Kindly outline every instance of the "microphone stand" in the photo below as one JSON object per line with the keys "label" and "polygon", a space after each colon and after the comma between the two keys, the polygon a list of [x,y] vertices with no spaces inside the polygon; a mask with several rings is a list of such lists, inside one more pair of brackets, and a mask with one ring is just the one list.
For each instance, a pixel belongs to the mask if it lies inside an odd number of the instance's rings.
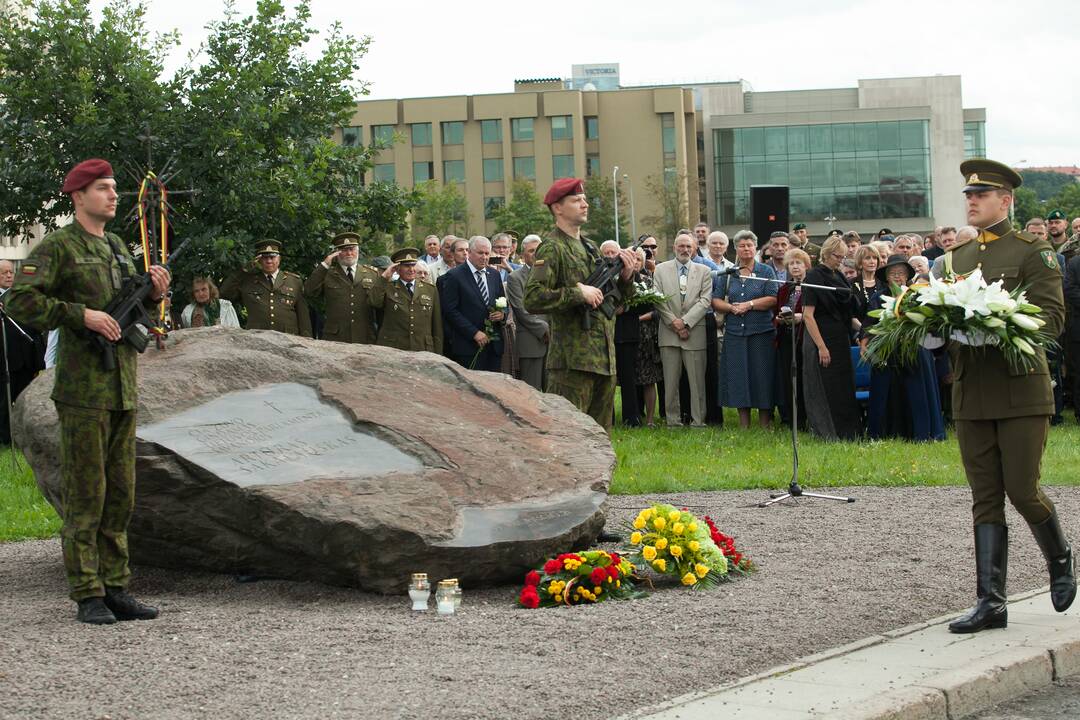
{"label": "microphone stand", "polygon": [[[798,362],[797,326],[792,316],[791,329],[792,352],[789,371],[791,380],[791,422],[792,473],[787,492],[770,494],[770,500],[759,503],[757,507],[767,507],[787,499],[805,497],[851,503],[855,502],[855,498],[804,491],[799,482],[798,434],[797,430],[798,418]],[[821,285],[802,283],[791,280],[779,280],[751,275],[750,278],[779,285],[798,286],[837,293],[845,289]],[[721,270],[719,274],[736,274],[737,265],[735,269]]]}

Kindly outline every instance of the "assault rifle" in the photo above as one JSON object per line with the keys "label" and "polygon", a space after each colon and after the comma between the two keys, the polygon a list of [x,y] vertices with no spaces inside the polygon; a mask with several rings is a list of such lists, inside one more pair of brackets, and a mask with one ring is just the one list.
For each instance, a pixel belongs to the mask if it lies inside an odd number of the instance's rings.
{"label": "assault rifle", "polygon": [[[607,319],[611,319],[615,316],[617,308],[622,299],[622,294],[618,287],[618,279],[624,267],[620,255],[613,258],[602,257],[598,259],[594,270],[582,283],[600,289],[604,296],[603,302],[595,309],[586,307],[583,319],[583,326],[586,330],[591,327],[593,311],[601,311]],[[628,249],[637,250],[646,236],[642,236],[632,245]]]}
{"label": "assault rifle", "polygon": [[[147,272],[129,277],[103,311],[111,315],[120,327],[121,337],[115,344],[98,333],[92,332],[92,339],[101,351],[105,370],[112,370],[116,368],[116,346],[125,341],[140,353],[144,352],[150,340],[150,328],[155,327],[155,320],[148,311],[146,304],[154,289],[150,274]],[[192,239],[188,238],[175,249],[161,266],[168,268]]]}

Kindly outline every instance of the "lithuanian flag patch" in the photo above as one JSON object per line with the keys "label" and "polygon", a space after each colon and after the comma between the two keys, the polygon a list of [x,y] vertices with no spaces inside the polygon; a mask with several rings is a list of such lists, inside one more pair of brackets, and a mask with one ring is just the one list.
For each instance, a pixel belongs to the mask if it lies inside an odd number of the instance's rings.
{"label": "lithuanian flag patch", "polygon": [[36,274],[38,267],[33,264],[24,264],[21,269],[21,274],[32,276]]}

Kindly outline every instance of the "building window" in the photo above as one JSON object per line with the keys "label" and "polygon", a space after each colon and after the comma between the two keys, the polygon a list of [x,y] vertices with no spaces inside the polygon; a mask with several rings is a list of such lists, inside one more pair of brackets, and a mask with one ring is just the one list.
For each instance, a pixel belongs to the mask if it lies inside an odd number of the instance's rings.
{"label": "building window", "polygon": [[964,122],[964,146],[965,158],[986,158],[985,133],[985,122],[980,121]]}
{"label": "building window", "polygon": [[928,120],[914,120],[726,129],[714,130],[716,205],[720,224],[741,224],[749,222],[749,187],[759,184],[782,184],[790,187],[790,216],[793,222],[819,220],[831,214],[839,220],[926,217],[932,215]]}
{"label": "building window", "polygon": [[496,210],[503,207],[505,204],[505,198],[502,196],[484,197],[484,215],[485,219],[492,219]]}
{"label": "building window", "polygon": [[442,145],[460,145],[464,143],[464,122],[461,121],[441,122]]}
{"label": "building window", "polygon": [[663,164],[665,174],[670,174],[674,173],[676,162],[674,113],[661,113],[662,140]]}
{"label": "building window", "polygon": [[550,118],[551,128],[551,136],[552,140],[559,140],[572,139],[573,135],[572,116],[553,116]]}
{"label": "building window", "polygon": [[535,180],[535,159],[532,155],[525,157],[517,157],[513,158],[513,163],[514,179],[520,179]]}
{"label": "building window", "polygon": [[375,182],[396,182],[395,164],[391,163],[383,163],[373,165],[373,177]]}
{"label": "building window", "polygon": [[347,147],[356,147],[362,144],[362,126],[347,126],[342,128],[342,144]]}
{"label": "building window", "polygon": [[513,141],[530,141],[534,139],[534,118],[515,118],[511,120],[512,138]]}
{"label": "building window", "polygon": [[432,142],[431,132],[432,128],[431,123],[416,123],[410,125],[411,132],[412,146],[416,147],[425,146],[430,146]]}
{"label": "building window", "polygon": [[433,162],[428,161],[426,162],[413,162],[413,184],[417,185],[433,178]]}
{"label": "building window", "polygon": [[445,183],[453,182],[458,183],[465,183],[465,164],[464,160],[449,160],[443,162],[443,178]]}
{"label": "building window", "polygon": [[483,178],[484,182],[500,182],[504,180],[504,167],[503,158],[485,158],[483,161]]}
{"label": "building window", "polygon": [[599,125],[597,116],[587,116],[585,119],[585,126],[586,140],[595,140],[599,139]]}
{"label": "building window", "polygon": [[601,171],[600,168],[600,159],[598,154],[589,154],[586,158],[586,176],[589,177],[599,176]]}
{"label": "building window", "polygon": [[486,119],[481,121],[481,134],[483,143],[502,143],[502,124],[501,120]]}
{"label": "building window", "polygon": [[382,147],[393,145],[394,140],[394,125],[372,125],[372,140],[375,145]]}
{"label": "building window", "polygon": [[574,176],[574,155],[555,155],[552,157],[553,171],[553,175],[554,179],[566,178]]}

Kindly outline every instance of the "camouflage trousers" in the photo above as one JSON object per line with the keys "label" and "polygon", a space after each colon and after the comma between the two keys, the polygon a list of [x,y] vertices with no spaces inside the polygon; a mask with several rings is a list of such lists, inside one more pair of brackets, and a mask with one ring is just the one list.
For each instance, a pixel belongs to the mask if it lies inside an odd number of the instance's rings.
{"label": "camouflage trousers", "polygon": [[566,369],[548,369],[546,392],[557,394],[568,400],[583,412],[589,415],[610,434],[613,422],[616,376]]}
{"label": "camouflage trousers", "polygon": [[60,457],[62,521],[61,537],[64,561],[72,599],[77,600],[104,595],[104,586],[126,587],[129,579],[127,529],[134,507],[134,476],[136,411],[115,411],[77,407],[56,402],[60,423]]}

